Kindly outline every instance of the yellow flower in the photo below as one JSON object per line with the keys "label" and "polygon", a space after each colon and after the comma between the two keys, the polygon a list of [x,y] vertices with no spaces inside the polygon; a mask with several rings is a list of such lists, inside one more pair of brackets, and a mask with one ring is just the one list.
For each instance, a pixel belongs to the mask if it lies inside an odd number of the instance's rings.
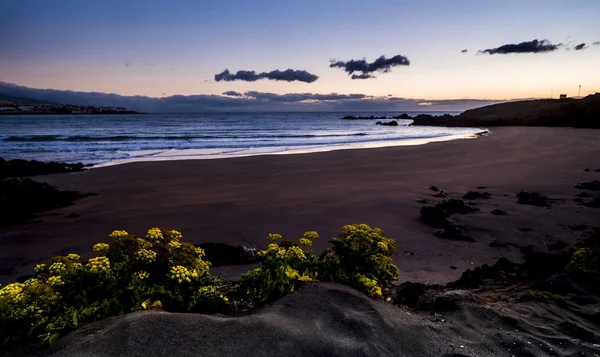
{"label": "yellow flower", "polygon": [[387,252],[388,248],[388,245],[384,242],[381,241],[377,243],[378,247],[385,252]]}
{"label": "yellow flower", "polygon": [[165,239],[164,238],[162,231],[158,228],[152,228],[147,231],[146,238],[152,242],[159,242]]}
{"label": "yellow flower", "polygon": [[136,252],[136,258],[139,260],[144,261],[147,263],[151,263],[155,261],[156,259],[157,253],[151,250],[145,249],[140,249],[140,250]]}
{"label": "yellow flower", "polygon": [[291,258],[297,258],[302,260],[306,258],[304,253],[301,248],[296,246],[292,246],[287,249],[287,256]]}
{"label": "yellow flower", "polygon": [[86,266],[90,269],[91,272],[96,273],[110,270],[110,262],[108,258],[106,257],[97,257],[95,258],[91,258],[88,262]]}
{"label": "yellow flower", "polygon": [[65,264],[60,262],[56,262],[58,263],[54,263],[49,267],[49,271],[50,275],[60,275],[61,273],[66,271],[67,269]]}
{"label": "yellow flower", "polygon": [[108,251],[110,247],[109,244],[103,243],[98,243],[94,245],[93,248],[94,251],[102,254],[106,254]]}
{"label": "yellow flower", "polygon": [[308,276],[304,275],[302,275],[298,277],[297,280],[304,282],[311,282],[314,280]]}
{"label": "yellow flower", "polygon": [[318,239],[319,237],[318,233],[315,231],[308,231],[304,233],[303,238],[309,239],[311,240]]}
{"label": "yellow flower", "polygon": [[109,237],[114,239],[128,236],[129,234],[127,231],[123,230],[114,230],[109,236]]}
{"label": "yellow flower", "polygon": [[76,261],[80,259],[80,255],[71,253],[66,256],[68,260]]}
{"label": "yellow flower", "polygon": [[46,268],[46,264],[37,264],[34,269],[34,272],[38,273],[42,273]]}
{"label": "yellow flower", "polygon": [[175,280],[179,283],[181,283],[185,281],[189,283],[191,283],[191,278],[195,276],[194,275],[192,271],[191,271],[187,268],[181,265],[177,266],[171,267],[169,277],[174,280]]}
{"label": "yellow flower", "polygon": [[151,248],[153,246],[152,243],[142,238],[137,238],[136,240],[138,243],[140,248],[147,249]]}
{"label": "yellow flower", "polygon": [[0,290],[0,301],[5,300],[11,301],[15,301],[17,296],[22,294],[23,289],[25,285],[21,283],[13,283],[8,285],[7,285],[1,289]]}
{"label": "yellow flower", "polygon": [[201,258],[205,256],[206,255],[204,249],[200,248],[201,247],[196,247],[195,250],[196,254]]}
{"label": "yellow flower", "polygon": [[278,249],[278,245],[274,243],[272,243],[268,245],[267,250],[274,250]]}
{"label": "yellow flower", "polygon": [[173,230],[172,230],[168,232],[169,237],[171,241],[179,242],[181,240],[182,236],[182,235],[179,231]]}
{"label": "yellow flower", "polygon": [[60,286],[64,285],[64,282],[60,276],[50,276],[47,281],[50,286]]}
{"label": "yellow flower", "polygon": [[294,280],[299,278],[300,276],[298,272],[290,267],[291,266],[287,266],[285,272],[286,275],[288,279],[290,279]]}
{"label": "yellow flower", "polygon": [[142,280],[149,278],[149,273],[144,271],[139,271],[135,273],[134,272],[134,276],[139,279]]}
{"label": "yellow flower", "polygon": [[300,238],[299,240],[299,244],[303,246],[305,246],[309,248],[312,246],[312,241],[310,239],[306,238]]}
{"label": "yellow flower", "polygon": [[280,234],[276,234],[270,233],[269,235],[268,233],[267,240],[271,241],[269,242],[274,242],[283,238],[282,237]]}
{"label": "yellow flower", "polygon": [[181,243],[177,241],[170,241],[168,244],[171,249],[176,249],[181,247]]}

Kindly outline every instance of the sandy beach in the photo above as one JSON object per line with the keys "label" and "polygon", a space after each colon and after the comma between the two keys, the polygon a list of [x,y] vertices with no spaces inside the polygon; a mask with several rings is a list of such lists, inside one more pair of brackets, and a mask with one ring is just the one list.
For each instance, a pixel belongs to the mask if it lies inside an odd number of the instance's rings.
{"label": "sandy beach", "polygon": [[[0,263],[15,270],[0,277],[3,284],[31,271],[34,265],[57,254],[80,253],[86,258],[93,243],[109,241],[108,234],[114,229],[124,229],[139,234],[154,226],[180,230],[186,239],[194,243],[216,242],[265,248],[267,233],[276,232],[295,239],[308,230],[317,230],[322,239],[314,245],[318,251],[344,224],[363,222],[382,229],[399,243],[400,253],[395,260],[401,272],[400,280],[444,283],[458,278],[464,270],[485,263],[492,263],[503,256],[515,261],[520,259],[519,246],[532,245],[542,250],[557,240],[572,244],[581,236],[568,225],[597,225],[599,209],[578,206],[573,200],[579,191],[572,186],[578,182],[598,179],[600,175],[595,169],[600,168],[598,132],[593,129],[504,127],[494,129],[490,135],[471,140],[432,143],[424,145],[337,151],[311,154],[262,156],[212,160],[193,160],[134,163],[95,169],[80,173],[36,177],[58,188],[98,194],[78,201],[75,205],[45,213],[36,222],[0,229]],[[459,198],[468,191],[481,187],[492,195],[491,199],[478,201],[480,212],[456,217],[467,233],[477,239],[475,243],[444,240],[432,234],[433,229],[419,221],[420,199],[441,200],[432,197],[431,184],[444,189],[451,198]],[[551,209],[517,204],[516,193],[523,190],[534,191],[559,200]],[[220,269],[223,276],[234,275],[247,267]],[[491,241],[503,241],[508,247],[496,248],[488,246]],[[507,215],[497,216],[489,213],[496,208],[506,210]],[[79,218],[66,218],[71,213],[78,214]]]}

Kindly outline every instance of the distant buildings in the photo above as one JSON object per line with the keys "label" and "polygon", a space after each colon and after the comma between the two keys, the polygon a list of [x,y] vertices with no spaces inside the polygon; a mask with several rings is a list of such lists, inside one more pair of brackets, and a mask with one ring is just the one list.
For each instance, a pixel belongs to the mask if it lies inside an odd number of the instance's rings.
{"label": "distant buildings", "polygon": [[109,107],[87,106],[68,105],[56,104],[18,105],[20,104],[8,101],[0,101],[0,114],[7,115],[11,114],[15,115],[22,114],[100,114],[138,114],[138,112],[132,111],[122,107]]}

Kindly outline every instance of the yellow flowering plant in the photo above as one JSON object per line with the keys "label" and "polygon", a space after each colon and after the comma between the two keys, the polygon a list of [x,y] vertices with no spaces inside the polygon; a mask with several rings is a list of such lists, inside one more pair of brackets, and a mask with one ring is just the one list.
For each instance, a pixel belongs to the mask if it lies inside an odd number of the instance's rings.
{"label": "yellow flowering plant", "polygon": [[123,230],[113,231],[109,236],[109,242],[95,244],[92,249],[96,256],[82,263],[80,255],[72,253],[65,256],[57,256],[35,267],[35,276],[23,283],[10,284],[0,289],[0,346],[32,340],[51,342],[83,323],[106,317],[146,308],[161,308],[169,311],[186,312],[222,312],[228,310],[228,301],[223,284],[209,274],[210,263],[204,260],[204,250],[182,240],[182,234],[174,230],[152,228],[143,236],[139,237]]}

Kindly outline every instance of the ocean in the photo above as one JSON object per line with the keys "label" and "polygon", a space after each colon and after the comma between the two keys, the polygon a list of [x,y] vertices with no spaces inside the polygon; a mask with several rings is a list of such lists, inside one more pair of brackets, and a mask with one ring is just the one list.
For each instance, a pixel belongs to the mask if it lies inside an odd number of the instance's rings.
{"label": "ocean", "polygon": [[[270,154],[284,154],[314,152],[341,149],[423,144],[427,142],[472,137],[483,130],[474,128],[419,127],[408,126],[411,120],[399,120],[399,126],[383,126],[375,125],[376,120],[341,120],[344,115],[359,115],[392,116],[400,113],[244,113],[107,115],[64,115],[0,116],[0,157],[7,159],[20,159],[48,161],[81,162],[85,164],[107,165],[138,161],[186,159],[205,159]],[[408,112],[409,116],[424,113],[435,115],[454,112]]]}

